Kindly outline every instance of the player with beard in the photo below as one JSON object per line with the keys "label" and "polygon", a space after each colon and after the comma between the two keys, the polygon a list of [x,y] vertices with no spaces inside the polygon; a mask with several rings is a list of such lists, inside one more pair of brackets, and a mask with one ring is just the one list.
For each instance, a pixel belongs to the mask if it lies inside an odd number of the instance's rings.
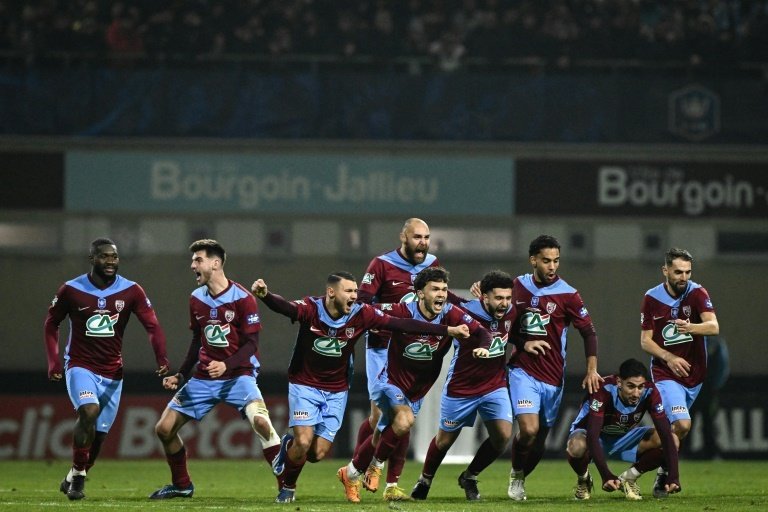
{"label": "player with beard", "polygon": [[[388,347],[386,367],[380,374],[372,395],[382,412],[375,434],[367,439],[357,449],[352,460],[348,465],[340,468],[337,474],[344,487],[348,501],[360,502],[359,491],[362,484],[367,487],[372,484],[363,478],[363,473],[372,463],[379,466],[393,454],[403,437],[410,432],[425,396],[440,374],[443,358],[452,345],[451,337],[415,335],[393,333]],[[465,351],[477,358],[488,358],[491,341],[491,335],[482,325],[464,311],[448,302],[448,272],[441,267],[428,267],[417,274],[414,284],[417,296],[417,302],[379,305],[382,310],[395,317],[422,320],[438,325],[451,326],[466,324],[475,339],[458,343],[457,357],[461,357]]]}
{"label": "player with beard", "polygon": [[187,452],[178,431],[191,420],[201,421],[217,404],[222,402],[238,409],[260,439],[265,460],[269,463],[279,452],[280,439],[272,425],[267,408],[257,382],[258,371],[260,367],[258,349],[261,326],[257,304],[251,293],[238,283],[227,279],[224,269],[227,253],[216,240],[204,239],[192,243],[189,248],[192,255],[191,269],[199,286],[192,293],[189,300],[190,328],[193,334],[187,354],[177,374],[163,379],[163,387],[168,390],[178,390],[163,412],[154,429],[162,444],[173,481],[151,494],[150,499],[190,498],[195,491],[187,467]]}
{"label": "player with beard", "polygon": [[[662,267],[664,282],[646,292],[642,305],[641,320],[641,348],[651,355],[651,370],[654,382],[662,396],[667,416],[674,432],[681,442],[691,430],[690,408],[698,395],[705,377],[707,356],[706,337],[719,334],[719,326],[712,302],[705,288],[691,280],[693,256],[684,249],[672,248],[665,255],[665,263]],[[653,497],[666,498],[666,469],[662,465],[659,469],[653,488]]]}
{"label": "player with beard", "polygon": [[470,352],[460,350],[461,343],[454,339],[454,355],[451,361],[441,399],[441,413],[438,433],[430,442],[421,474],[411,493],[413,499],[426,500],[434,476],[448,451],[458,438],[463,427],[473,427],[478,413],[484,422],[489,436],[479,447],[474,458],[466,469],[458,477],[459,486],[464,489],[467,500],[480,500],[476,477],[503,452],[512,435],[512,409],[506,382],[506,349],[510,329],[516,317],[516,310],[512,302],[513,277],[504,272],[496,270],[486,274],[479,283],[480,298],[472,300],[449,300],[459,306],[490,332],[493,339],[489,351],[488,359],[475,359]]}
{"label": "player with beard", "polygon": [[518,350],[510,357],[508,383],[514,414],[520,430],[512,442],[512,467],[508,489],[509,498],[518,501],[526,500],[524,481],[542,458],[547,434],[555,422],[562,399],[565,369],[566,339],[568,329],[571,323],[578,329],[584,341],[587,371],[581,385],[590,393],[597,392],[602,379],[597,372],[597,338],[591,318],[578,291],[557,275],[560,262],[560,244],[553,236],[542,235],[530,242],[528,258],[534,273],[520,276],[515,279],[513,295],[519,315],[512,331]]}
{"label": "player with beard", "polygon": [[[107,238],[99,238],[91,242],[89,259],[91,263],[91,271],[64,283],[57,291],[49,308],[44,327],[49,380],[60,381],[65,374],[68,394],[77,414],[73,435],[73,466],[60,485],[60,491],[66,494],[71,501],[85,498],[84,487],[86,474],[94,464],[105,438],[116,418],[122,390],[123,378],[122,349],[123,335],[131,313],[135,314],[146,330],[155,355],[158,376],[167,373],[169,364],[166,352],[166,338],[148,298],[140,285],[118,275],[119,257],[115,242]],[[67,315],[70,321],[70,331],[62,365],[59,355],[59,325]]]}
{"label": "player with beard", "polygon": [[[649,379],[648,371],[644,364],[634,359],[628,359],[621,364],[618,375],[607,376],[598,390],[586,396],[571,427],[567,447],[568,461],[578,476],[574,496],[577,500],[590,500],[593,483],[587,467],[591,458],[601,475],[603,491],[611,492],[621,488],[628,500],[642,500],[636,480],[644,473],[657,467],[665,459],[670,470],[670,476],[667,481],[665,491],[677,493],[680,489],[678,471],[677,438],[672,432],[665,415],[661,395]],[[611,472],[606,462],[606,451],[609,456],[634,464],[618,476]],[[649,412],[655,427],[644,426],[640,424],[645,412]]]}
{"label": "player with beard", "polygon": [[288,371],[289,389],[289,426],[294,432],[283,436],[279,453],[272,462],[273,472],[282,476],[284,483],[275,501],[279,503],[295,502],[296,483],[305,463],[320,461],[327,455],[341,426],[348,397],[356,341],[366,330],[373,329],[415,333],[432,336],[466,338],[470,334],[466,325],[454,324],[450,325],[436,324],[409,318],[394,318],[369,305],[357,302],[357,284],[354,276],[347,272],[333,272],[326,280],[325,296],[309,297],[290,302],[270,292],[262,279],[255,280],[251,289],[269,308],[301,324]]}
{"label": "player with beard", "polygon": [[[413,281],[417,273],[425,268],[439,265],[438,259],[429,253],[430,243],[430,231],[428,226],[422,219],[410,218],[405,221],[400,234],[401,247],[374,258],[369,264],[360,286],[358,300],[368,304],[385,303],[412,302],[415,297]],[[358,431],[356,449],[372,434],[381,414],[372,397],[373,390],[379,374],[386,364],[387,348],[391,333],[384,331],[367,331],[366,336],[366,371],[371,411],[369,416],[361,425]],[[406,492],[397,485],[404,466],[410,435],[405,435],[389,460],[384,499],[390,501],[396,501],[408,498]],[[382,467],[372,466],[366,471],[367,489],[377,489]]]}

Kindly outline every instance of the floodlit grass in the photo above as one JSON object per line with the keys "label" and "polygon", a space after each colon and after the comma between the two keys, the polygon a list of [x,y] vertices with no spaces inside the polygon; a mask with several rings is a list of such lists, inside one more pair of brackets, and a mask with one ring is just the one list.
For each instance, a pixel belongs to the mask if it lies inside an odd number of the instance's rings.
{"label": "floodlit grass", "polygon": [[[426,501],[386,504],[381,497],[381,490],[375,494],[363,491],[361,505],[348,504],[334,472],[347,461],[331,460],[306,465],[299,481],[296,503],[280,505],[273,503],[276,492],[275,481],[265,461],[208,461],[191,459],[189,466],[196,489],[194,498],[153,501],[146,499],[151,492],[169,482],[169,470],[164,461],[100,461],[90,474],[86,486],[87,499],[71,503],[57,488],[68,467],[68,461],[42,462],[0,461],[0,511],[56,510],[62,508],[90,510],[244,510],[281,509],[299,512],[350,510],[386,511],[504,511],[515,510],[548,511],[620,510],[645,511],[694,511],[717,512],[754,510],[768,510],[768,462],[736,461],[699,462],[683,461],[681,467],[683,492],[664,500],[654,500],[649,493],[654,475],[647,474],[639,481],[644,495],[643,502],[627,502],[620,492],[606,493],[596,489],[589,502],[577,502],[571,498],[576,478],[566,461],[544,461],[526,482],[528,500],[523,503],[513,502],[506,497],[509,461],[498,461],[480,475],[479,484],[483,502],[467,502],[455,480],[464,466],[448,465],[441,467]],[[401,486],[410,490],[419,474],[420,464],[408,463],[401,480]],[[624,464],[613,462],[614,470],[624,469]],[[600,478],[592,467],[593,477]]]}

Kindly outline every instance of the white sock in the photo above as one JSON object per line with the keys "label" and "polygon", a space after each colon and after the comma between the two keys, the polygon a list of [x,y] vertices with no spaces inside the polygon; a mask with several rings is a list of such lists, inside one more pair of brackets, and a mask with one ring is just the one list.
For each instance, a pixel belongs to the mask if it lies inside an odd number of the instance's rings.
{"label": "white sock", "polygon": [[362,474],[362,472],[355,467],[352,461],[351,460],[347,467],[347,474],[348,478],[352,480],[356,480],[359,479]]}
{"label": "white sock", "polygon": [[373,458],[371,465],[372,465],[380,469],[382,469],[383,468],[385,463],[382,461],[377,460],[379,459]]}
{"label": "white sock", "polygon": [[72,478],[74,473],[74,469],[75,468],[71,467],[65,478],[66,481],[70,483],[72,482]]}
{"label": "white sock", "polygon": [[426,477],[422,474],[419,479],[421,481],[427,485],[427,486],[431,486],[432,480],[433,479],[429,478]]}
{"label": "white sock", "polygon": [[72,476],[86,476],[86,471],[84,470],[80,471],[73,468],[71,471]]}
{"label": "white sock", "polygon": [[634,481],[638,479],[642,474],[633,466],[621,473],[620,478],[627,481]]}
{"label": "white sock", "polygon": [[387,482],[386,487],[386,488],[397,487],[397,482],[393,483]]}

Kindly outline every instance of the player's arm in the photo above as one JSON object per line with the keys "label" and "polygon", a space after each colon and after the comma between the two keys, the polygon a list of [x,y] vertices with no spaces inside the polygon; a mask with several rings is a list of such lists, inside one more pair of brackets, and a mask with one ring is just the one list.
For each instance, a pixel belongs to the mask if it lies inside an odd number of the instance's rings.
{"label": "player's arm", "polygon": [[282,296],[269,292],[267,285],[263,279],[257,279],[251,286],[252,293],[257,297],[271,310],[289,318],[293,321],[296,321],[298,317],[298,306],[294,303],[285,300]]}
{"label": "player's arm", "polygon": [[450,290],[447,291],[448,299],[449,303],[453,304],[453,305],[461,307],[464,303],[468,302],[468,300],[456,294]]}
{"label": "player's arm", "polygon": [[170,365],[167,355],[166,341],[166,337],[153,308],[143,289],[138,284],[135,285],[134,312],[148,334],[149,340],[155,355],[157,367],[156,374],[162,376],[168,373]]}
{"label": "player's arm", "polygon": [[372,328],[376,328],[408,333],[423,334],[446,335],[459,338],[467,338],[469,335],[469,329],[466,325],[456,326],[449,326],[421,321],[410,318],[398,318],[382,313],[380,319]]}
{"label": "player's arm", "polygon": [[598,340],[595,328],[587,309],[578,291],[572,295],[568,303],[568,313],[573,320],[574,326],[579,330],[584,343],[584,350],[586,361],[586,371],[585,376],[582,382],[582,388],[586,389],[588,393],[596,393],[604,380],[599,374],[597,370],[597,354]]}
{"label": "player's arm", "polygon": [[238,350],[223,361],[211,361],[207,366],[207,370],[210,377],[215,379],[221,377],[228,369],[248,366],[250,358],[254,355],[258,347],[259,339],[259,332],[253,332],[242,335],[242,342]]}
{"label": "player's arm", "polygon": [[474,358],[485,358],[489,357],[489,351],[493,338],[490,332],[478,322],[475,322],[476,328],[472,331],[473,324],[469,324],[471,335],[477,339],[478,345],[472,352]]}
{"label": "player's arm", "polygon": [[666,483],[667,491],[671,493],[675,493],[681,491],[681,486],[679,478],[679,467],[678,444],[675,434],[672,432],[670,424],[664,412],[662,399],[657,389],[654,389],[648,399],[652,402],[649,408],[654,426],[660,438],[668,472]]}
{"label": "player's arm", "polygon": [[[608,467],[604,451],[599,439],[604,419],[602,413],[594,411],[590,405],[586,428],[587,434],[587,446],[592,459],[602,478],[602,488],[609,493],[620,488],[620,482],[617,476]],[[589,399],[591,404],[598,402],[600,399],[591,394]]]}
{"label": "player's arm", "polygon": [[653,340],[653,330],[641,330],[641,348],[646,352],[658,360],[664,361],[671,371],[678,377],[687,377],[691,368],[690,363],[683,358],[676,355],[664,349]]}
{"label": "player's arm", "polygon": [[64,370],[59,351],[59,326],[62,321],[66,317],[68,308],[67,304],[66,285],[62,285],[57,292],[48,310],[44,323],[44,338],[48,368],[48,378],[53,381],[58,381],[62,379]]}
{"label": "player's arm", "polygon": [[701,312],[701,323],[692,323],[688,320],[676,319],[675,322],[678,332],[694,335],[707,336],[719,335],[719,325],[715,313],[710,311]]}
{"label": "player's arm", "polygon": [[202,346],[202,334],[199,330],[195,329],[187,353],[176,374],[163,378],[163,387],[166,389],[174,390],[182,386],[191,374],[194,366],[198,362],[199,352]]}

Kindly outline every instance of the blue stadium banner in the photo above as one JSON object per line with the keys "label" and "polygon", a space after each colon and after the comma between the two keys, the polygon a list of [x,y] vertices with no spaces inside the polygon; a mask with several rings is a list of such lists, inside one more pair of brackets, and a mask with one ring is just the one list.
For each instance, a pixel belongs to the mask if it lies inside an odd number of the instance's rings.
{"label": "blue stadium banner", "polygon": [[274,153],[233,153],[86,151],[77,150],[66,153],[65,209],[74,212],[97,211],[265,213],[310,214],[332,213],[399,214],[405,212],[448,215],[487,215],[490,206],[494,215],[511,215],[514,210],[514,164],[512,158],[447,156],[434,154],[411,155],[322,153],[302,154]]}

